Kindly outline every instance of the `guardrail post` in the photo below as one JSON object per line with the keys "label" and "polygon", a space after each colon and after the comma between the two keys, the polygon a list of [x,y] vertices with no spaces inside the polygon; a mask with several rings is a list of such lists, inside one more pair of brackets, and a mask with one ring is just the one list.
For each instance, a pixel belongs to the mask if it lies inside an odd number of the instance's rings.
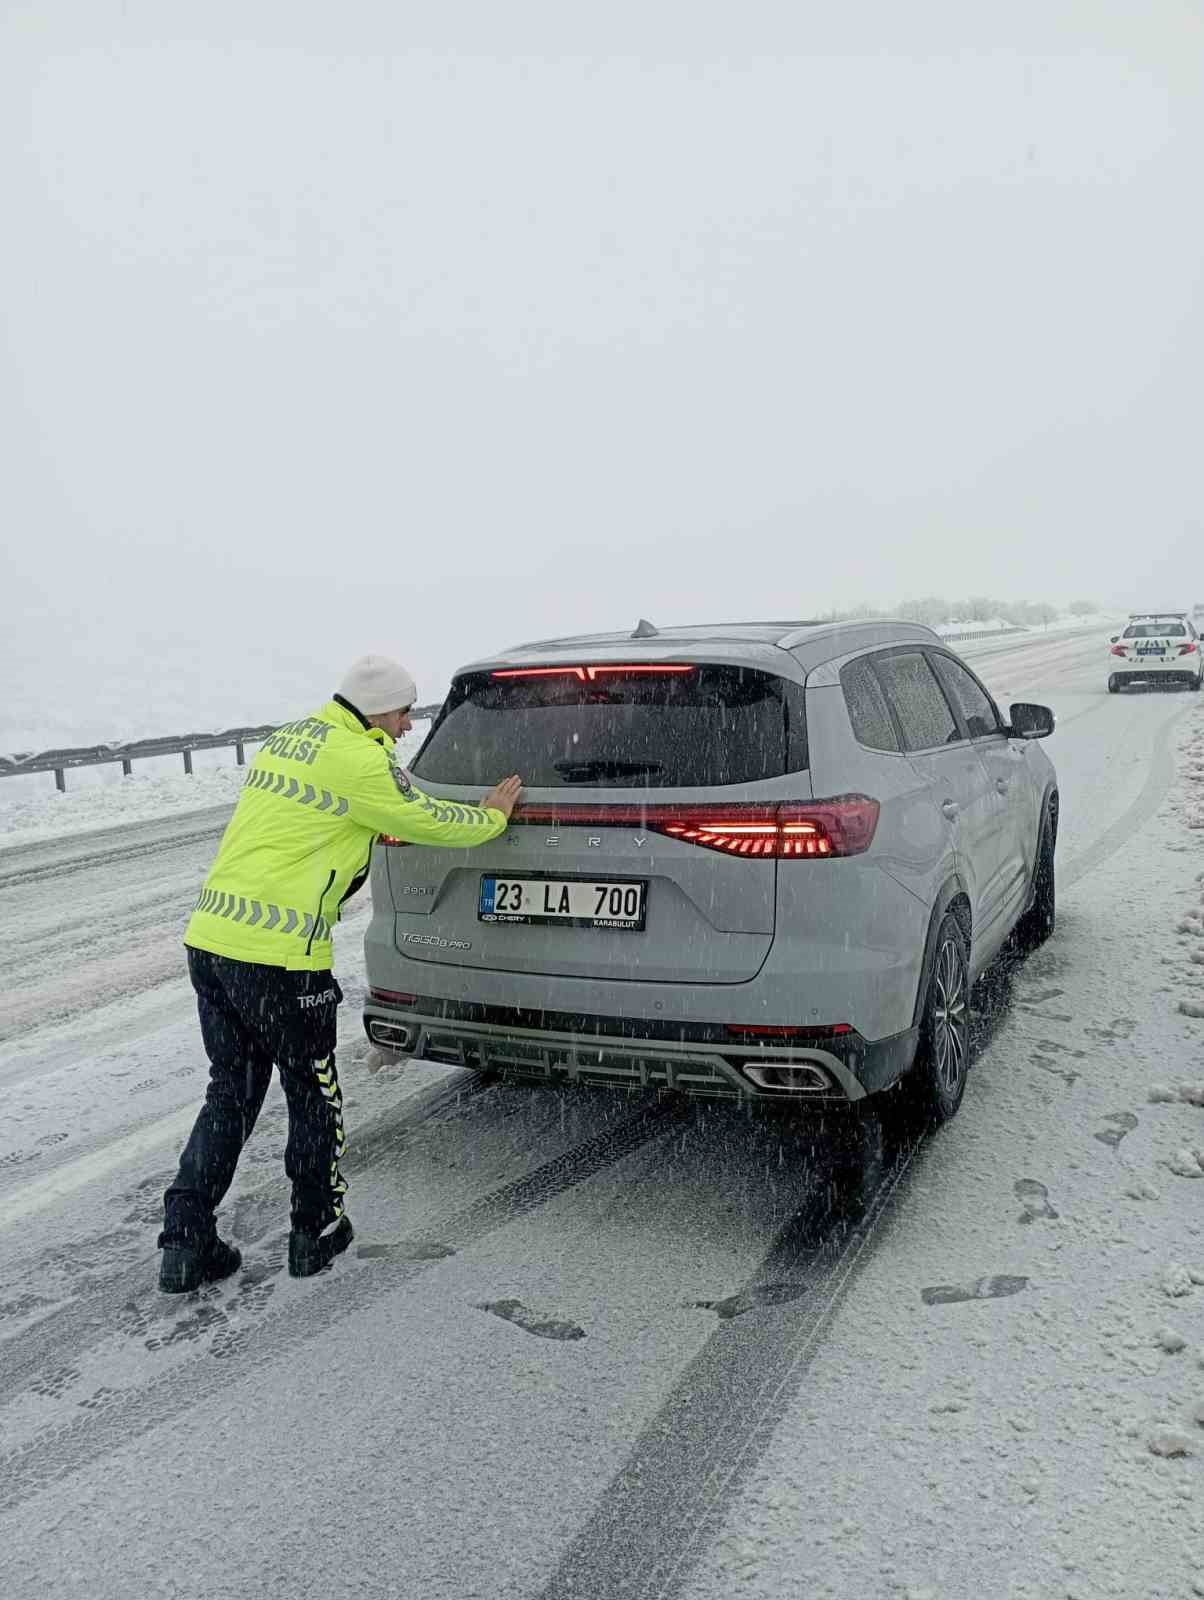
{"label": "guardrail post", "polygon": [[55,768],[55,775],[56,789],[62,793],[66,793],[65,771],[61,768]]}
{"label": "guardrail post", "polygon": [[191,750],[186,749],[182,752],[185,773],[189,775],[193,774],[192,755]]}
{"label": "guardrail post", "polygon": [[128,777],[132,775],[132,762],[128,759],[122,759],[122,767],[123,775]]}
{"label": "guardrail post", "polygon": [[235,745],[236,751],[236,761],[238,766],[245,766],[245,748],[243,742],[239,741]]}

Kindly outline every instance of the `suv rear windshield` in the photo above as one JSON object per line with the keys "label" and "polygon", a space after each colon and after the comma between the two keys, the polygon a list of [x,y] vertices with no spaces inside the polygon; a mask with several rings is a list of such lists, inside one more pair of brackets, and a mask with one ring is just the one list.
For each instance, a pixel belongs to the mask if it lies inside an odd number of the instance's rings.
{"label": "suv rear windshield", "polygon": [[487,787],[509,773],[518,773],[528,787],[587,786],[633,788],[705,787],[740,784],[807,770],[803,686],[763,671],[730,665],[696,664],[668,674],[599,671],[596,681],[588,681],[588,668],[540,669],[541,676],[494,677],[491,673],[465,675],[453,683],[449,699],[412,767],[416,776],[429,782]]}
{"label": "suv rear windshield", "polygon": [[1180,622],[1167,621],[1169,622],[1153,622],[1131,625],[1126,628],[1123,637],[1127,639],[1177,638],[1186,637],[1186,627]]}

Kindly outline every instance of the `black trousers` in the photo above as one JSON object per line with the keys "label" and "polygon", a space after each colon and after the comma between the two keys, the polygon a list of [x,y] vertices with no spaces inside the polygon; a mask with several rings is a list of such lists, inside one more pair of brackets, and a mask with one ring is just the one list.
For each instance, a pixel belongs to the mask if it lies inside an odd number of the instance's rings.
{"label": "black trousers", "polygon": [[292,1226],[317,1233],[341,1216],[347,1186],[337,1165],[345,1150],[341,1095],[335,1066],[336,1016],[342,993],[330,972],[295,971],[238,961],[188,948],[188,962],[211,1072],[204,1103],[182,1156],[177,1177],[165,1196],[165,1224],[159,1245],[202,1244],[215,1234],[214,1213],[232,1182],[241,1151],[257,1120],[275,1063],[290,1113],[284,1169],[292,1182]]}

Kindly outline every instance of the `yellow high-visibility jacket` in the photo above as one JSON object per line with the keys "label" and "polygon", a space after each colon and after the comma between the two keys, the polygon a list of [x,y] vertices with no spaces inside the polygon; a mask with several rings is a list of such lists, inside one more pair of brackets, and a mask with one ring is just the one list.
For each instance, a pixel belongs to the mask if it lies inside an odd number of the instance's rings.
{"label": "yellow high-visibility jacket", "polygon": [[376,835],[384,833],[418,844],[469,848],[503,834],[508,823],[503,811],[442,802],[423,794],[393,760],[391,741],[383,730],[368,727],[353,707],[336,698],[314,714],[279,728],[257,753],[184,935],[188,946],[246,962],[298,970],[328,970],[332,962],[332,929],[344,898],[363,883]]}

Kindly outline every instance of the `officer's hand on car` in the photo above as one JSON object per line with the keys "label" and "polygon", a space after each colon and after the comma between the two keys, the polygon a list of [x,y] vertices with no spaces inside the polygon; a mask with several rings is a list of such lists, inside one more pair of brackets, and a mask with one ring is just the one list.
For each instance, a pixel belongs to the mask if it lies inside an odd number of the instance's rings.
{"label": "officer's hand on car", "polygon": [[502,811],[509,820],[521,794],[522,780],[515,775],[504,780],[494,787],[482,800],[481,806],[486,809],[497,809]]}

